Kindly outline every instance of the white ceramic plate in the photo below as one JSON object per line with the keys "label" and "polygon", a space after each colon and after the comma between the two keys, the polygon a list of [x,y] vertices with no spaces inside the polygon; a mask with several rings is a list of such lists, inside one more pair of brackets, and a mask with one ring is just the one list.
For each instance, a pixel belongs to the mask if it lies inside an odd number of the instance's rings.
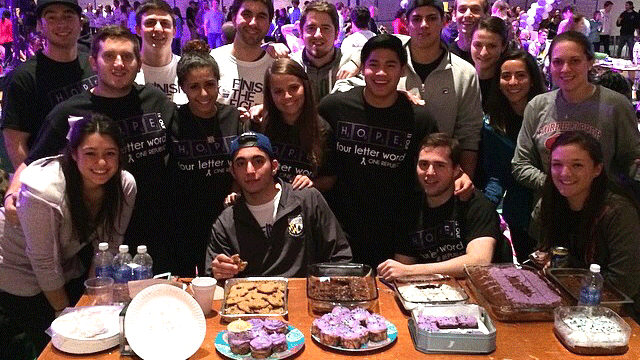
{"label": "white ceramic plate", "polygon": [[90,307],[83,307],[71,312],[65,314],[54,320],[51,326],[53,346],[62,351],[74,354],[84,354],[93,353],[108,349],[119,344],[119,314],[122,308],[121,306],[94,306]]}
{"label": "white ceramic plate", "polygon": [[128,307],[125,319],[125,334],[132,349],[138,356],[145,360],[164,359],[176,360],[188,358],[196,352],[204,341],[206,330],[205,318],[200,307],[194,298],[183,290],[171,285],[160,284],[148,287],[135,296]]}

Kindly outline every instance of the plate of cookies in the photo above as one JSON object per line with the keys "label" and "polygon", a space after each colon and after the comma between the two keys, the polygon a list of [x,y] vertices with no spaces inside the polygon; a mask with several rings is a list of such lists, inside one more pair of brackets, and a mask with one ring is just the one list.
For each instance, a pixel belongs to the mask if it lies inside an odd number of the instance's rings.
{"label": "plate of cookies", "polygon": [[246,321],[238,319],[228,324],[227,329],[219,332],[215,340],[215,345],[218,352],[227,357],[233,359],[283,359],[293,355],[301,351],[304,346],[304,335],[300,330],[289,324],[281,320],[268,318],[253,318]]}
{"label": "plate of cookies", "polygon": [[311,328],[311,337],[317,342],[332,349],[354,352],[362,352],[382,348],[392,343],[397,339],[398,331],[394,324],[393,324],[380,315],[372,313],[363,308],[357,308],[351,309],[337,305],[330,313],[325,314],[318,318],[314,319]]}
{"label": "plate of cookies", "polygon": [[288,279],[281,277],[250,277],[244,278],[230,279],[226,281],[224,289],[224,297],[222,305],[221,314],[224,321],[231,321],[237,319],[247,319],[257,317],[268,317],[272,316],[285,317],[288,313],[288,307],[287,303],[288,293]]}

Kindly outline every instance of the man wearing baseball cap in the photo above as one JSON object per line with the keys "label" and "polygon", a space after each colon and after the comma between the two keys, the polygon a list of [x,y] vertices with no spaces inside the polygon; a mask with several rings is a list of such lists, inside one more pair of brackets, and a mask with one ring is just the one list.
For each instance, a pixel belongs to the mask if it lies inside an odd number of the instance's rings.
{"label": "man wearing baseball cap", "polygon": [[97,78],[89,65],[88,54],[78,52],[77,42],[81,31],[81,9],[76,0],[40,0],[37,6],[38,28],[47,40],[44,49],[33,56],[15,70],[7,87],[2,115],[2,127],[6,149],[14,168],[24,161],[35,140],[36,136],[44,124],[44,119],[54,106],[76,94],[91,88],[96,85]]}
{"label": "man wearing baseball cap", "polygon": [[[313,188],[294,190],[291,185],[277,178],[278,162],[275,158],[269,139],[261,133],[248,132],[241,135],[230,143],[231,164],[230,172],[242,190],[242,196],[233,206],[226,209],[213,224],[212,235],[207,251],[206,264],[210,264],[207,273],[220,280],[236,276],[270,276],[303,277],[307,274],[307,265],[322,262],[349,262],[352,258],[351,250],[344,233],[320,192]],[[230,257],[236,254],[247,263],[246,269],[242,270]]]}

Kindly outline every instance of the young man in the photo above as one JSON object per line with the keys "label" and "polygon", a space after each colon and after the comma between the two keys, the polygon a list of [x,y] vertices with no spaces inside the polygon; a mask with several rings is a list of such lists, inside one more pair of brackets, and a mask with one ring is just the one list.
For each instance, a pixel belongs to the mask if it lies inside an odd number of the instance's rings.
{"label": "young man", "polygon": [[315,99],[319,101],[330,92],[337,78],[338,69],[349,59],[342,55],[341,50],[333,45],[339,33],[339,19],[336,7],[330,2],[323,0],[318,0],[310,3],[305,9],[300,19],[300,32],[303,38],[304,46],[302,50],[292,54],[291,58],[301,64],[305,68],[313,87]]}
{"label": "young man", "polygon": [[235,0],[230,7],[229,13],[236,30],[236,34],[233,43],[212,50],[211,54],[216,60],[221,71],[221,77],[219,81],[220,93],[218,98],[219,102],[241,108],[248,109],[255,105],[263,103],[264,81],[265,70],[271,65],[274,59],[261,48],[263,40],[268,31],[274,12],[273,2],[269,0]]}
{"label": "young man", "polygon": [[296,22],[300,20],[301,15],[301,11],[299,7],[299,0],[292,0],[292,7],[289,12],[289,19],[291,24],[295,24]]}
{"label": "young man", "polygon": [[321,262],[350,262],[352,255],[344,233],[320,192],[312,187],[294,191],[290,184],[277,179],[278,162],[275,158],[269,139],[261,134],[249,132],[241,135],[230,143],[230,151],[232,160],[230,170],[234,178],[242,190],[242,197],[234,205],[223,212],[213,225],[211,240],[208,247],[206,264],[211,266],[206,272],[221,280],[236,276],[240,271],[230,257],[235,254],[248,263],[241,276],[267,276],[306,277],[308,265]]}
{"label": "young man", "polygon": [[455,42],[449,44],[449,49],[452,53],[473,64],[470,52],[472,36],[481,19],[489,15],[489,5],[488,0],[457,0],[453,2],[458,33],[458,37]]}
{"label": "young man", "polygon": [[329,94],[320,102],[318,110],[320,115],[329,122],[333,130],[334,142],[328,163],[331,171],[338,178],[330,196],[333,210],[348,234],[355,261],[375,266],[393,255],[393,244],[399,239],[400,229],[406,223],[403,212],[408,193],[415,181],[414,162],[417,155],[419,139],[436,130],[435,122],[425,107],[411,104],[405,95],[396,90],[407,63],[407,55],[400,39],[390,34],[381,34],[370,39],[364,46],[361,53],[365,87],[356,87],[346,92]]}
{"label": "young man", "polygon": [[609,1],[605,1],[603,9],[599,11],[602,13],[602,30],[600,34],[601,43],[604,48],[604,52],[610,55],[610,44],[613,27],[613,20],[611,14],[611,10],[613,7],[613,2],[608,0]]}
{"label": "young man", "polygon": [[222,26],[224,22],[224,14],[220,9],[219,0],[213,0],[211,3],[211,8],[205,13],[203,23],[205,33],[207,36],[208,43],[211,49],[218,48],[216,47],[222,46]]}
{"label": "young man", "polygon": [[[575,5],[568,5],[563,8],[562,15],[563,19],[560,23],[558,27],[557,34],[560,34],[568,30],[567,28],[572,21],[573,18],[576,13],[576,9]],[[586,36],[588,36],[590,32],[590,24],[586,17],[582,17],[582,25],[580,28],[582,33]]]}
{"label": "young man", "polygon": [[634,44],[634,38],[636,30],[640,27],[640,14],[634,10],[634,5],[632,1],[625,1],[625,11],[621,13],[615,24],[620,28],[620,34],[618,42],[617,54],[617,58],[622,58],[622,50],[625,44],[627,45],[628,57],[630,60],[632,57],[632,52]]}
{"label": "young man", "polygon": [[420,200],[412,212],[417,215],[412,223],[413,227],[398,245],[394,259],[385,260],[378,268],[378,274],[387,280],[392,280],[400,276],[418,274],[445,274],[453,276],[464,276],[464,265],[488,265],[492,260],[494,251],[501,236],[498,216],[494,207],[479,190],[475,190],[474,196],[468,202],[462,202],[454,196],[454,182],[461,170],[460,165],[461,150],[457,141],[442,133],[435,133],[428,136],[422,141],[416,169],[418,181],[422,188]]}
{"label": "young man", "polygon": [[[410,36],[396,35],[402,40],[409,61],[405,71],[398,84],[398,90],[406,91],[425,101],[425,105],[435,119],[440,131],[448,134],[459,141],[463,149],[461,165],[464,171],[470,178],[474,176],[483,118],[479,82],[475,69],[472,65],[450,52],[440,40],[440,34],[444,25],[444,8],[441,0],[411,0],[407,7],[408,28]],[[335,87],[339,90],[350,87],[357,82],[352,79],[338,81]]]}
{"label": "young man", "polygon": [[165,93],[169,99],[179,105],[186,104],[188,100],[185,94],[178,85],[176,71],[180,57],[172,53],[171,45],[176,32],[174,14],[169,4],[163,0],[150,0],[143,3],[136,12],[136,33],[142,38],[141,51],[142,67],[135,80],[139,84],[153,84]]}
{"label": "young man", "polygon": [[377,34],[369,30],[369,21],[371,18],[369,11],[365,6],[358,6],[351,11],[352,33],[344,39],[340,47],[342,51],[345,55],[350,55],[355,51],[361,49],[365,42]]}
{"label": "young man", "polygon": [[189,29],[190,33],[190,39],[193,40],[199,39],[197,26],[196,23],[196,15],[198,11],[198,3],[195,1],[189,1],[189,5],[186,9],[185,13],[186,23]]}
{"label": "young man", "polygon": [[[26,164],[41,158],[58,154],[66,144],[68,132],[72,123],[85,115],[95,112],[108,116],[120,125],[124,139],[123,155],[126,169],[134,175],[138,188],[135,208],[125,238],[125,243],[134,249],[141,244],[146,244],[153,259],[155,272],[165,271],[169,268],[168,259],[170,249],[166,237],[167,178],[165,160],[167,153],[167,129],[173,119],[175,105],[166,99],[163,93],[153,86],[134,85],[134,79],[140,68],[140,51],[137,39],[128,29],[117,26],[103,27],[94,38],[91,46],[90,63],[97,76],[96,86],[73,97],[55,107],[46,118],[47,125],[43,129],[27,159]],[[19,174],[27,165],[23,164],[16,170],[16,175],[7,193],[13,204],[20,186]]]}
{"label": "young man", "polygon": [[77,42],[82,29],[81,15],[82,11],[76,0],[40,0],[37,7],[38,27],[47,41],[43,50],[18,67],[13,74],[5,92],[2,116],[2,126],[5,145],[13,167],[16,168],[24,161],[40,130],[43,126],[45,117],[55,105],[84,90],[91,89],[96,83],[96,76],[89,65],[88,54],[78,52]]}

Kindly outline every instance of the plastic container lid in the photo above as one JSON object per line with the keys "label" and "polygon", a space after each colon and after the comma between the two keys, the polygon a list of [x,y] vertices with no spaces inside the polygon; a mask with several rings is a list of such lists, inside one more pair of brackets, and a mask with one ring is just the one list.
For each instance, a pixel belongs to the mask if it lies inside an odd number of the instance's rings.
{"label": "plastic container lid", "polygon": [[596,264],[591,264],[590,267],[590,271],[595,273],[599,273],[601,268],[600,269],[600,265]]}
{"label": "plastic container lid", "polygon": [[128,253],[129,249],[128,245],[120,245],[119,248],[119,252],[122,253]]}
{"label": "plastic container lid", "polygon": [[146,253],[147,251],[147,246],[145,245],[139,245],[137,248],[137,253]]}
{"label": "plastic container lid", "polygon": [[106,242],[103,242],[99,243],[98,249],[101,251],[105,251],[108,250],[108,243]]}

